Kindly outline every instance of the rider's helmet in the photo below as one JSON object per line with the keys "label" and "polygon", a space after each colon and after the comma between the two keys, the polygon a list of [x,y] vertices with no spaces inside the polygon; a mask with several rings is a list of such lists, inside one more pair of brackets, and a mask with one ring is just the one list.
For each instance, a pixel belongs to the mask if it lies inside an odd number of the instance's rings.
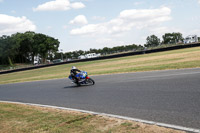
{"label": "rider's helmet", "polygon": [[72,70],[75,69],[77,68],[74,66],[72,66]]}

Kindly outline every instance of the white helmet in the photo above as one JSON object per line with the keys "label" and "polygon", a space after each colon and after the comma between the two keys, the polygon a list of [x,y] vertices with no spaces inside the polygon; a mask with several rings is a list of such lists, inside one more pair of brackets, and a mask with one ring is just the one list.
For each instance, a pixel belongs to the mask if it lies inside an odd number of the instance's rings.
{"label": "white helmet", "polygon": [[76,67],[74,66],[72,66],[72,69],[76,69]]}

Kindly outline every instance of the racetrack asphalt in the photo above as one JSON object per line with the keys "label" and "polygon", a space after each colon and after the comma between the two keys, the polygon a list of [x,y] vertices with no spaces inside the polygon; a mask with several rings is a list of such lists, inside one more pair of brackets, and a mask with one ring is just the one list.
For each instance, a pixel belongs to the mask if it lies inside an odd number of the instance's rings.
{"label": "racetrack asphalt", "polygon": [[42,104],[65,107],[98,112],[118,115],[131,117],[146,120],[176,125],[193,128],[200,129],[200,68],[196,68],[192,69],[169,70],[161,71],[141,72],[133,73],[119,74],[95,76],[91,76],[97,83],[93,86],[86,86],[76,87],[67,79],[61,79],[20,83],[0,85],[0,100],[5,101],[14,101],[18,102]]}

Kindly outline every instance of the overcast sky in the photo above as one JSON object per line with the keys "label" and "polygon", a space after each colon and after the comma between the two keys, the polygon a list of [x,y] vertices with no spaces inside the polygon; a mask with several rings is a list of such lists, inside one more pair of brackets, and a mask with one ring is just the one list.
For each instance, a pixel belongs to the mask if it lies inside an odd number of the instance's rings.
{"label": "overcast sky", "polygon": [[34,31],[37,33],[43,33],[58,39],[61,42],[60,47],[64,51],[83,50],[87,50],[91,48],[99,48],[133,44],[145,44],[147,36],[154,34],[161,38],[164,33],[171,32],[181,32],[184,37],[191,34],[196,34],[200,37],[200,0],[0,0],[0,36],[5,35],[10,35],[17,32]]}

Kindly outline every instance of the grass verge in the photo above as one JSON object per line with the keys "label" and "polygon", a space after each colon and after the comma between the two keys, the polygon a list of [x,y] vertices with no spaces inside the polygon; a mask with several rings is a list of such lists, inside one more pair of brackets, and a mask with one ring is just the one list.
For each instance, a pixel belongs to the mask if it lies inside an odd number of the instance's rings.
{"label": "grass verge", "polygon": [[15,69],[24,68],[28,67],[32,67],[35,65],[29,64],[14,64],[12,67],[8,65],[0,65],[0,71],[5,71]]}
{"label": "grass verge", "polygon": [[163,70],[170,69],[193,68],[195,68],[200,67],[200,47],[194,47],[196,48],[191,48],[169,51],[156,53],[125,57],[119,58],[111,59],[96,61],[85,62],[75,63],[63,65],[55,66],[47,68],[43,68],[35,70],[26,71],[13,73],[4,75],[0,75],[0,84],[12,83],[19,82],[29,81],[42,80],[50,79],[63,78],[67,77],[70,69],[73,65],[79,68],[79,69],[87,71],[90,75],[109,74],[118,73],[135,72],[144,71]]}
{"label": "grass verge", "polygon": [[63,110],[48,108],[25,105],[22,105],[6,103],[0,103],[0,132],[5,133],[24,133],[28,132],[41,133],[79,133],[132,133],[130,132],[139,133],[183,133],[183,131],[180,131],[153,125],[149,125],[136,122],[119,119],[96,115],[87,114],[78,112]]}

